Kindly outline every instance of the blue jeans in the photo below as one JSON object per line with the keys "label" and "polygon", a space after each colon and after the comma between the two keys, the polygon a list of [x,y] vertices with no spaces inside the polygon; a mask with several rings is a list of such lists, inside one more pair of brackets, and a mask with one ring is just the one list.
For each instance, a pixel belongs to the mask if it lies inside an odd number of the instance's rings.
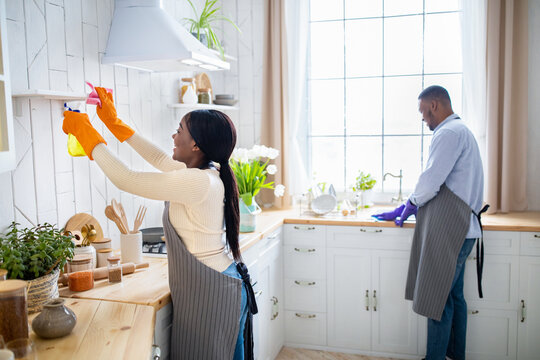
{"label": "blue jeans", "polygon": [[[241,311],[239,333],[237,339],[233,360],[244,360],[244,336],[243,336],[245,324],[247,316],[247,292],[244,284],[242,284],[241,301]],[[241,277],[236,267],[236,265],[234,262],[222,273],[228,276],[236,278],[241,279]]]}
{"label": "blue jeans", "polygon": [[444,360],[446,356],[454,360],[465,360],[466,335],[467,321],[467,305],[463,293],[463,282],[465,266],[465,262],[473,247],[476,239],[466,239],[458,256],[455,274],[450,292],[440,321],[428,319],[428,326],[427,349],[426,360]]}

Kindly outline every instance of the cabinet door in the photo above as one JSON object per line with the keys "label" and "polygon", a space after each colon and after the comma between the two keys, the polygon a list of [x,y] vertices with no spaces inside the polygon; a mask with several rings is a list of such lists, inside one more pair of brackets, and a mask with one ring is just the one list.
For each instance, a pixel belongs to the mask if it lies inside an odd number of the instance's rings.
{"label": "cabinet door", "polygon": [[484,309],[479,309],[469,308],[468,314],[467,329],[466,358],[473,360],[507,360],[516,359],[517,315],[516,311]]}
{"label": "cabinet door", "polygon": [[521,360],[528,360],[539,359],[540,355],[540,261],[540,257],[532,257],[524,256],[520,258],[520,295],[519,299],[520,303],[520,309],[518,313],[519,320],[518,325],[518,358]]}
{"label": "cabinet door", "polygon": [[372,334],[373,338],[372,345],[372,350],[376,351],[406,354],[417,354],[417,337],[418,317],[412,310],[412,302],[405,300],[405,289],[409,260],[409,251],[372,251]]}
{"label": "cabinet door", "polygon": [[370,350],[371,344],[371,306],[369,302],[371,298],[371,256],[369,250],[334,248],[327,250],[328,284],[327,298],[328,310],[328,345],[352,349]]}

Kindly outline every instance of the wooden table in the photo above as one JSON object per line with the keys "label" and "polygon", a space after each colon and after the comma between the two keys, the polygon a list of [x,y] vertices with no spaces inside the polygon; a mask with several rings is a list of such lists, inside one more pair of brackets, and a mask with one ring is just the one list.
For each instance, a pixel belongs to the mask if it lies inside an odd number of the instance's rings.
{"label": "wooden table", "polygon": [[[61,338],[53,339],[43,339],[39,337],[32,331],[30,336],[36,347],[39,360],[80,359],[148,359],[151,353],[155,318],[154,308],[150,306],[95,300],[73,299],[65,299],[65,305],[74,311],[77,317],[77,323],[71,334]],[[30,322],[40,313],[29,316]]]}

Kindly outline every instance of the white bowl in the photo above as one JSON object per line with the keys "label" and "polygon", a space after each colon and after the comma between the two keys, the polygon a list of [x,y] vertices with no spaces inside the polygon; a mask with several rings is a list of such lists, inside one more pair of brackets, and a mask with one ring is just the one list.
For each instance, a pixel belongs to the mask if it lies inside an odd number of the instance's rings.
{"label": "white bowl", "polygon": [[312,200],[311,204],[311,208],[315,213],[319,215],[323,215],[332,211],[336,207],[337,203],[336,197],[330,194],[323,194]]}
{"label": "white bowl", "polygon": [[239,100],[233,99],[216,99],[212,102],[214,102],[214,104],[221,105],[231,106],[235,105],[238,101]]}

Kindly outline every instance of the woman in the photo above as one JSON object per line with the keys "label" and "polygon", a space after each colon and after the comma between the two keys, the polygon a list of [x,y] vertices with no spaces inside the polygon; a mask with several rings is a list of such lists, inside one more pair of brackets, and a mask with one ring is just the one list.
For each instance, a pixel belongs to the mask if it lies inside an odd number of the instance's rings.
{"label": "woman", "polygon": [[[103,138],[92,126],[86,114],[66,111],[63,126],[64,132],[75,135],[90,159],[95,160],[108,178],[121,190],[150,199],[166,201],[163,222],[168,251],[169,281],[174,312],[173,325],[171,337],[171,358],[176,359],[244,359],[244,327],[249,309],[252,313],[256,313],[256,307],[246,267],[240,263],[241,257],[238,240],[239,224],[238,192],[234,175],[228,163],[236,142],[236,132],[232,121],[223,113],[213,110],[200,110],[189,113],[182,119],[176,132],[173,136],[174,146],[172,158],[139,135],[117,117],[111,94],[107,93],[105,89],[96,87],[101,103],[96,113],[120,142],[125,141],[148,162],[162,172],[139,172],[130,170],[109,151]],[[251,358],[251,337],[245,351]],[[224,223],[226,230],[226,247],[222,239]],[[220,164],[218,170],[214,163]]]}

